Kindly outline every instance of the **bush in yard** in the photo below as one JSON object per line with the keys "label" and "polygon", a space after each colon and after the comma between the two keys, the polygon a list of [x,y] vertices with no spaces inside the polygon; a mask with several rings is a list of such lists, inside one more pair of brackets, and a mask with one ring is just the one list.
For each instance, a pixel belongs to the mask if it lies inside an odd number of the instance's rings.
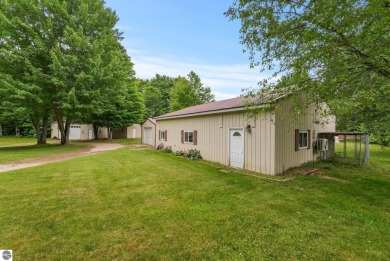
{"label": "bush in yard", "polygon": [[176,150],[174,153],[175,156],[186,156],[187,154],[187,152],[179,149],[180,150]]}
{"label": "bush in yard", "polygon": [[199,150],[194,149],[190,149],[185,157],[188,159],[193,160],[203,159],[202,158],[202,157]]}
{"label": "bush in yard", "polygon": [[390,147],[390,134],[388,135],[384,134],[371,134],[370,137],[370,143],[374,144],[378,144],[387,147],[385,146]]}
{"label": "bush in yard", "polygon": [[168,146],[161,149],[161,151],[165,153],[172,153],[172,147],[170,146]]}

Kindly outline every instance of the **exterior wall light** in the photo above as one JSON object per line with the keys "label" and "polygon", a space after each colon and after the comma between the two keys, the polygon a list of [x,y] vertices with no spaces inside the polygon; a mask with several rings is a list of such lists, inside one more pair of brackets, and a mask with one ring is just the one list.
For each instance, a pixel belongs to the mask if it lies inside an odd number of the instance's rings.
{"label": "exterior wall light", "polygon": [[251,125],[248,124],[245,129],[247,129],[245,130],[249,133],[251,133]]}

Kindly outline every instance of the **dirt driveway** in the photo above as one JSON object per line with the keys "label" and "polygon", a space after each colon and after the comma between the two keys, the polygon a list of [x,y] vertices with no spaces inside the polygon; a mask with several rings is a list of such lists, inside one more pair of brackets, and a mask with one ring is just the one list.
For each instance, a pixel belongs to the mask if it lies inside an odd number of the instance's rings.
{"label": "dirt driveway", "polygon": [[89,147],[74,152],[70,152],[59,154],[49,156],[45,157],[28,159],[16,162],[9,163],[5,164],[0,164],[0,172],[5,172],[20,169],[41,165],[49,163],[61,161],[78,157],[85,156],[102,152],[106,151],[115,150],[124,147],[124,145],[107,143],[81,143]]}

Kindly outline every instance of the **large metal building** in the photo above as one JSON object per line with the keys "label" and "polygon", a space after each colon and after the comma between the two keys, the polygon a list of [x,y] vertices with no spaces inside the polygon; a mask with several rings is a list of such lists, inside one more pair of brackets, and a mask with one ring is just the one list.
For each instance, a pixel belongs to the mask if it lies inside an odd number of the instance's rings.
{"label": "large metal building", "polygon": [[284,97],[277,100],[278,106],[254,117],[249,117],[246,109],[244,96],[231,99],[195,106],[160,116],[156,118],[156,143],[172,147],[173,151],[195,149],[199,150],[203,159],[242,169],[273,175],[282,173],[289,168],[297,166],[312,160],[316,160],[318,153],[314,151],[312,145],[320,132],[330,132],[335,131],[335,121],[334,117],[329,118],[327,124],[316,124],[320,116],[316,113],[315,106],[309,106],[306,111],[295,117],[291,117],[290,112],[293,105],[291,99]]}

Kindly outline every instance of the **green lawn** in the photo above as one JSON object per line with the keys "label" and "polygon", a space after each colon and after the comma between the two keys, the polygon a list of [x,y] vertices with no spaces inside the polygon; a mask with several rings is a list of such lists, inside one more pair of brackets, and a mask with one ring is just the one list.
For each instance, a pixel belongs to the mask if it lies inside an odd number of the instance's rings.
{"label": "green lawn", "polygon": [[139,138],[131,138],[127,139],[114,139],[109,142],[121,144],[124,145],[130,145],[141,144],[141,139]]}
{"label": "green lawn", "polygon": [[32,144],[36,143],[36,138],[15,137],[13,137],[15,136],[4,136],[0,137],[0,146],[8,146],[18,144]]}
{"label": "green lawn", "polygon": [[214,259],[237,260],[390,260],[390,196],[389,150],[381,151],[379,147],[372,145],[371,166],[358,168],[341,165],[321,170],[328,178],[317,176],[296,176],[294,180],[283,183],[268,181],[232,172],[228,174],[213,166],[146,149],[138,149],[128,146],[122,149],[42,166],[0,174],[0,249],[13,249],[15,260],[129,260],[133,259],[152,260]]}
{"label": "green lawn", "polygon": [[370,153],[370,161],[371,165],[372,165],[378,169],[382,169],[384,171],[390,172],[390,147],[380,148],[380,146],[378,145],[369,145],[371,146]]}
{"label": "green lawn", "polygon": [[0,147],[0,164],[18,161],[25,159],[32,158],[37,158],[57,154],[74,151],[84,148],[86,146],[73,144],[66,146],[50,144],[44,145],[28,145],[24,146],[6,147]]}

